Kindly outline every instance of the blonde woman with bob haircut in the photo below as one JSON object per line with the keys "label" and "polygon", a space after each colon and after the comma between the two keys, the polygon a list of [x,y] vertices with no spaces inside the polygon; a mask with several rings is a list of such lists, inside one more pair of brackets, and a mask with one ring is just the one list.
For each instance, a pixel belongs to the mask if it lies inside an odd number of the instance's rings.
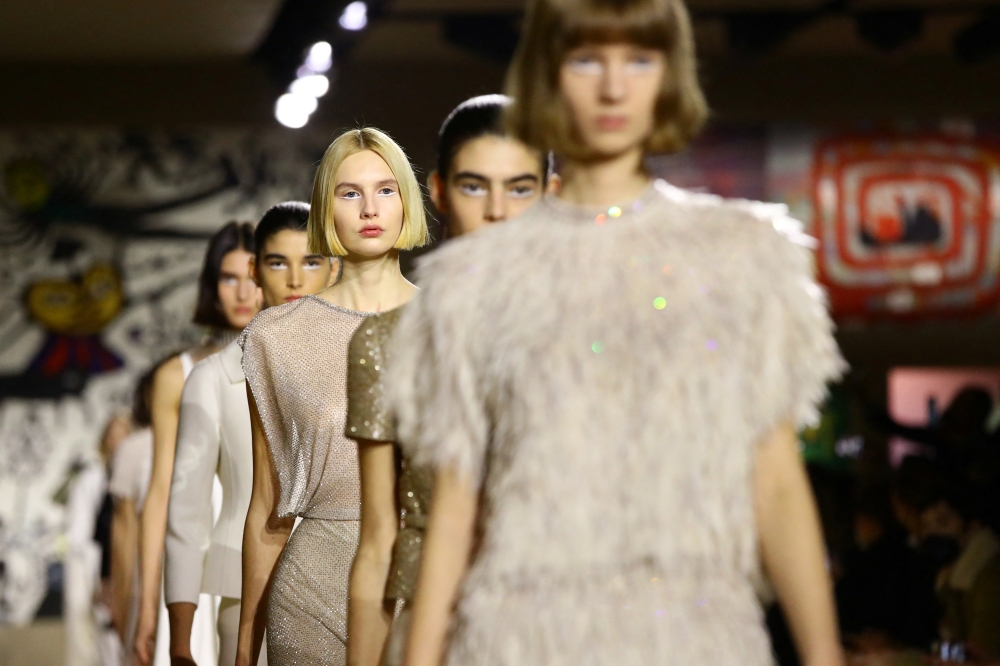
{"label": "blonde woman with bob haircut", "polygon": [[507,91],[516,101],[507,121],[516,137],[539,150],[554,150],[562,159],[562,189],[514,220],[453,241],[420,264],[421,293],[400,316],[389,379],[402,447],[415,461],[437,469],[405,660],[406,666],[607,666],[763,666],[774,662],[757,591],[767,576],[789,620],[803,665],[839,666],[842,662],[818,518],[797,447],[796,426],[814,421],[827,384],[844,370],[821,292],[813,280],[808,240],[782,206],[692,194],[651,178],[643,166],[647,153],[682,150],[706,119],[706,105],[697,81],[689,15],[681,0],[530,0],[521,46],[509,70]]}
{"label": "blonde woman with bob haircut", "polygon": [[[265,310],[249,324],[241,339],[252,426],[254,479],[243,539],[242,603],[236,665],[255,665],[266,626],[270,666],[300,664],[345,665],[348,576],[359,538],[360,496],[357,444],[345,436],[347,355],[350,338],[366,316],[399,307],[411,299],[417,289],[401,275],[398,252],[420,246],[428,237],[419,186],[404,151],[387,135],[372,127],[342,133],[327,149],[316,175],[308,224],[310,251],[340,258],[341,272],[338,282],[317,294]],[[303,519],[292,534],[296,517]]]}

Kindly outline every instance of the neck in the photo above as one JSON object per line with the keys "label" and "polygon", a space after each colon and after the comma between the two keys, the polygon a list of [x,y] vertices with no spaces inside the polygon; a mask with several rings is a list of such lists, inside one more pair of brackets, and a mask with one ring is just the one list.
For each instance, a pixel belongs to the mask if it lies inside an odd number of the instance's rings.
{"label": "neck", "polygon": [[380,312],[396,308],[409,300],[414,288],[403,276],[400,269],[398,251],[393,250],[386,254],[378,257],[363,257],[356,255],[341,257],[343,267],[340,279],[335,285],[321,292],[319,296],[335,304],[349,309],[367,312]]}
{"label": "neck", "polygon": [[649,178],[643,166],[643,153],[640,147],[610,158],[581,161],[566,160],[562,170],[563,181],[558,196],[563,200],[574,205],[606,207],[627,202],[637,198],[648,184]]}

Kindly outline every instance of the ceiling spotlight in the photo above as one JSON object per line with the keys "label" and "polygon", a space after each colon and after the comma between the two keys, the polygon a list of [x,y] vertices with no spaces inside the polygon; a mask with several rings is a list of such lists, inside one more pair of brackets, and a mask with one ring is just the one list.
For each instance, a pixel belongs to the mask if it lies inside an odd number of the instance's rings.
{"label": "ceiling spotlight", "polygon": [[321,41],[314,44],[310,47],[305,59],[304,67],[308,69],[311,73],[323,73],[329,70],[333,64],[333,52],[331,44],[325,41]]}
{"label": "ceiling spotlight", "polygon": [[318,105],[316,98],[308,95],[293,93],[287,93],[278,98],[275,107],[275,116],[279,123],[287,127],[295,129],[300,128],[306,125],[310,116],[316,109]]}
{"label": "ceiling spotlight", "polygon": [[1000,8],[992,8],[985,11],[979,20],[958,32],[954,37],[953,46],[956,55],[961,61],[972,64],[982,62],[995,55],[1000,54]]}
{"label": "ceiling spotlight", "polygon": [[907,9],[889,9],[883,10],[861,11],[856,16],[858,36],[880,51],[887,52],[892,51],[918,38],[923,34],[925,22],[925,15],[922,11]]}
{"label": "ceiling spotlight", "polygon": [[357,31],[363,29],[367,24],[367,4],[360,0],[356,0],[346,6],[339,20],[340,26],[347,30]]}
{"label": "ceiling spotlight", "polygon": [[320,98],[328,92],[330,86],[329,79],[325,76],[321,74],[315,74],[300,77],[291,84],[289,90],[292,94],[299,95],[304,95],[315,98]]}

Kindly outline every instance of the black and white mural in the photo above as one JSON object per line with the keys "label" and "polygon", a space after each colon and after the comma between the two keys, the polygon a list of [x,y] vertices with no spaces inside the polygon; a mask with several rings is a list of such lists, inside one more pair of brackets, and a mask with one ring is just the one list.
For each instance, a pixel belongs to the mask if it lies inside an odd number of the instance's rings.
{"label": "black and white mural", "polygon": [[283,199],[308,199],[313,171],[324,147],[284,132],[267,133],[219,129],[178,134],[111,131],[0,131],[0,623],[23,624],[33,618],[52,583],[53,564],[61,561],[67,549],[66,486],[81,469],[98,464],[100,435],[110,416],[129,407],[136,378],[158,359],[196,343],[203,333],[191,324],[196,284],[207,237],[228,220],[256,220],[267,207]]}

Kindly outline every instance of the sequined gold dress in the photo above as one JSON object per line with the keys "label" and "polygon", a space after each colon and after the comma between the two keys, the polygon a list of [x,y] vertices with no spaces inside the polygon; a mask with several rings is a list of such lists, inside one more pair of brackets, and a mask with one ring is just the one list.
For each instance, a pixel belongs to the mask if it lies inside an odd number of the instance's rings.
{"label": "sequined gold dress", "polygon": [[751,474],[759,441],[783,421],[804,424],[814,419],[827,382],[843,370],[821,292],[813,280],[807,241],[784,207],[691,194],[658,180],[638,200],[605,210],[589,210],[548,198],[514,220],[453,240],[421,261],[416,279],[422,290],[403,312],[394,338],[388,384],[404,450],[419,463],[450,467],[470,475],[480,499],[476,549],[455,609],[445,664],[458,666],[762,666],[773,662],[756,590],[760,577]]}
{"label": "sequined gold dress", "polygon": [[[384,381],[385,373],[391,362],[391,338],[404,307],[366,318],[351,340],[348,357],[348,410],[346,434],[352,438],[386,442],[396,442],[395,418],[388,404]],[[433,472],[429,467],[414,465],[411,459],[401,454],[397,447],[397,496],[401,514],[401,524],[393,549],[393,556],[384,597],[402,607],[393,622],[387,646],[383,653],[385,666],[396,666],[401,663],[409,617],[409,606],[415,590],[433,484]]]}
{"label": "sequined gold dress", "polygon": [[271,587],[267,611],[268,661],[273,666],[300,664],[345,665],[348,578],[359,538],[360,484],[356,443],[344,435],[347,403],[347,350],[352,335],[367,314],[346,309],[309,295],[294,302],[264,310],[247,327],[240,341],[244,349],[243,366],[267,435],[280,486],[277,515],[303,517],[280,556]]}

